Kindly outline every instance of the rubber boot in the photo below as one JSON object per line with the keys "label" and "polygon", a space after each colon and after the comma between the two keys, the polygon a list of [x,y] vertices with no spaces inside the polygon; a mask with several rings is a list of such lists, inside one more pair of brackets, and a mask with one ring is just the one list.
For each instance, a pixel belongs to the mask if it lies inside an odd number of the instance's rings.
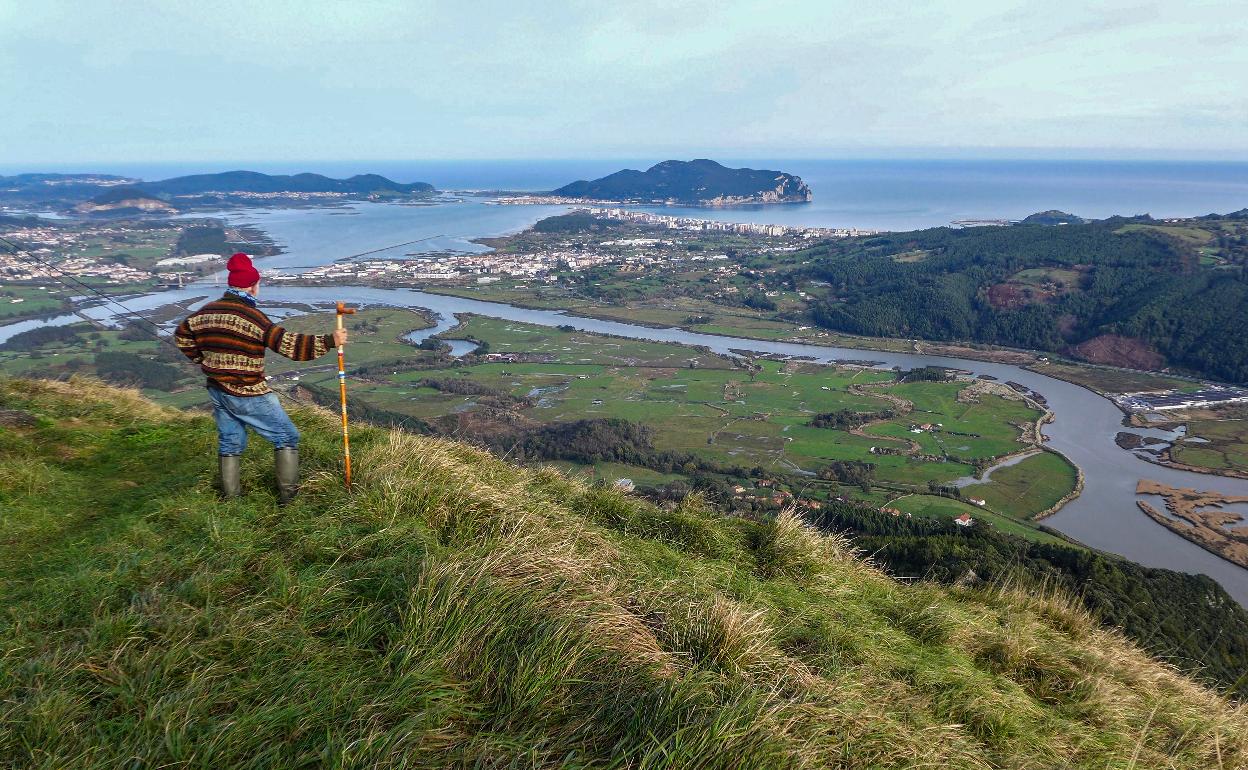
{"label": "rubber boot", "polygon": [[279,505],[286,505],[295,497],[299,486],[299,473],[298,450],[294,448],[280,448],[275,450],[275,470],[279,495]]}
{"label": "rubber boot", "polygon": [[226,499],[233,499],[241,496],[241,483],[240,479],[241,457],[237,455],[219,455],[219,466],[222,496]]}

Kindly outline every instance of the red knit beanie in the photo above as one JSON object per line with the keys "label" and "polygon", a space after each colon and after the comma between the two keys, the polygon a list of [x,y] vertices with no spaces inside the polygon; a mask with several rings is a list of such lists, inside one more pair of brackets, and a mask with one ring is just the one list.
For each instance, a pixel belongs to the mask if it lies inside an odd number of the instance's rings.
{"label": "red knit beanie", "polygon": [[257,283],[260,277],[258,270],[254,268],[250,259],[245,253],[238,252],[232,255],[227,263],[228,275],[228,286],[247,289]]}

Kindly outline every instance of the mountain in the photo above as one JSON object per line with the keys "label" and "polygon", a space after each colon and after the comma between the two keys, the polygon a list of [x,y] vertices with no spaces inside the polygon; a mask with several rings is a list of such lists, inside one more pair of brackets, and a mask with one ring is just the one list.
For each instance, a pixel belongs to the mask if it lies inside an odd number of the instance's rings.
{"label": "mountain", "polygon": [[1031,214],[1020,221],[1019,224],[1058,225],[1081,224],[1088,222],[1084,218],[1058,210],[1050,210]]}
{"label": "mountain", "polygon": [[129,392],[78,378],[69,382],[0,380],[0,703],[4,703],[0,766],[105,766],[596,767],[806,768],[827,767],[1110,767],[1231,768],[1248,764],[1248,713],[1142,653],[1066,601],[1007,588],[944,587],[895,581],[859,557],[844,539],[819,534],[792,513],[759,521],[722,517],[693,498],[668,509],[546,469],[523,469],[465,444],[360,426],[353,433],[356,486],[342,489],[333,414],[307,407],[291,410],[302,431],[306,486],[293,506],[275,507],[268,446],[254,446],[243,461],[246,498],[222,503],[213,491],[215,437],[210,416],[162,409]]}
{"label": "mountain", "polygon": [[803,202],[811,200],[812,191],[799,177],[779,171],[747,169],[730,169],[712,160],[699,159],[686,162],[671,160],[658,163],[644,172],[626,169],[593,181],[577,181],[552,191],[554,195],[609,201],[678,203],[692,205],[724,205],[754,203]]}
{"label": "mountain", "polygon": [[227,193],[237,192],[254,193],[338,193],[364,195],[380,193],[385,194],[422,195],[435,192],[433,185],[422,182],[403,184],[375,174],[356,175],[346,179],[334,179],[319,174],[307,173],[292,175],[269,175],[256,172],[239,170],[221,173],[184,176],[137,184],[139,188],[149,193],[168,196],[193,195],[216,192]]}
{"label": "mountain", "polygon": [[176,209],[164,201],[136,187],[127,185],[110,187],[90,200],[73,207],[77,213],[115,215],[135,213],[149,213],[154,212],[175,213]]}

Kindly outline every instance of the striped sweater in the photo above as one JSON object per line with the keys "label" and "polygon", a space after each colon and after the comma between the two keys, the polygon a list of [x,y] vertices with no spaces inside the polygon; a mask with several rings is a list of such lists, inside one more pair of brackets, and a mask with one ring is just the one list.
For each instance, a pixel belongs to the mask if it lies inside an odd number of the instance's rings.
{"label": "striped sweater", "polygon": [[208,380],[207,385],[235,396],[259,396],[270,392],[264,373],[264,357],[266,348],[292,360],[309,361],[324,355],[333,345],[333,335],[308,335],[289,332],[274,323],[254,305],[254,299],[227,292],[222,298],[209,303],[185,319],[175,331],[175,343],[190,360],[200,365]]}

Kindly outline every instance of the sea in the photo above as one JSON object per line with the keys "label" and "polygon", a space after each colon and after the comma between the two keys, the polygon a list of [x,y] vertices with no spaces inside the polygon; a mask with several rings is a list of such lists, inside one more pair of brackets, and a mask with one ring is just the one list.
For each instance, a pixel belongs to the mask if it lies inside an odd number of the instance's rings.
{"label": "sea", "polygon": [[[811,187],[815,198],[808,203],[711,209],[672,206],[640,207],[644,210],[722,220],[820,227],[850,227],[879,230],[904,230],[942,226],[961,220],[1015,220],[1038,211],[1057,209],[1090,218],[1145,214],[1158,218],[1183,217],[1236,211],[1248,207],[1248,162],[1045,160],[715,158],[728,166],[772,169],[800,175]],[[644,169],[666,158],[647,158],[527,160],[269,162],[130,164],[105,163],[60,167],[0,167],[2,175],[38,170],[112,173],[152,180],[187,174],[217,172],[243,168],[269,173],[315,172],[337,177],[376,172],[399,182],[425,181],[444,191],[547,191],[576,180],[596,178],[624,168]]]}

